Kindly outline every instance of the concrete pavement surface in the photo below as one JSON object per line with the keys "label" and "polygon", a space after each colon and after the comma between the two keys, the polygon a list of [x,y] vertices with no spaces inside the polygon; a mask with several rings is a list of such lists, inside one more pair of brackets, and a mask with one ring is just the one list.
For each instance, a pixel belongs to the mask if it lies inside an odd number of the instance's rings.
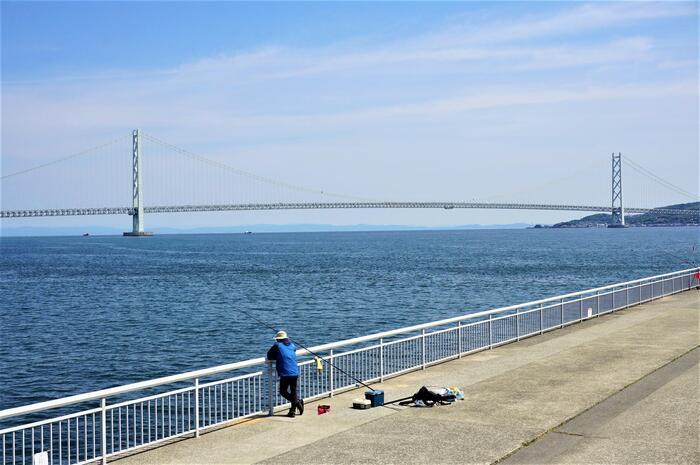
{"label": "concrete pavement surface", "polygon": [[501,464],[572,464],[595,463],[651,463],[696,464],[700,463],[698,448],[700,433],[698,425],[698,411],[700,407],[698,400],[700,350],[696,348],[572,419],[505,459]]}
{"label": "concrete pavement surface", "polygon": [[452,405],[431,408],[389,407],[361,411],[350,409],[352,399],[363,395],[364,388],[321,401],[332,406],[331,412],[318,417],[315,412],[317,402],[308,404],[306,414],[291,420],[281,414],[257,419],[123,458],[118,464],[201,464],[280,463],[290,464],[413,463],[419,464],[476,463],[700,463],[698,440],[699,405],[698,394],[698,362],[700,293],[693,290],[439,365],[388,380],[374,386],[385,391],[387,400],[411,395],[422,385],[461,386],[467,398]]}

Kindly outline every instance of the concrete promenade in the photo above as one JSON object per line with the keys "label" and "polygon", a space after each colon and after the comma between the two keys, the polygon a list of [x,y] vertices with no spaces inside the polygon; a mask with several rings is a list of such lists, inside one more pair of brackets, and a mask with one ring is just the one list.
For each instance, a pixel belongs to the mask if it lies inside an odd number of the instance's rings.
{"label": "concrete promenade", "polygon": [[308,404],[306,414],[291,420],[282,415],[257,419],[121,459],[117,464],[226,464],[249,463],[291,464],[412,463],[419,464],[466,463],[567,463],[571,464],[596,463],[645,464],[652,463],[700,463],[699,439],[700,405],[698,380],[700,292],[693,290],[618,312],[396,378],[375,386],[385,390],[387,400],[411,395],[422,385],[460,385],[467,398],[453,405],[430,408],[391,407],[359,411],[350,409],[352,398],[363,396],[364,388],[321,401],[333,405],[330,413],[317,417],[315,403]]}

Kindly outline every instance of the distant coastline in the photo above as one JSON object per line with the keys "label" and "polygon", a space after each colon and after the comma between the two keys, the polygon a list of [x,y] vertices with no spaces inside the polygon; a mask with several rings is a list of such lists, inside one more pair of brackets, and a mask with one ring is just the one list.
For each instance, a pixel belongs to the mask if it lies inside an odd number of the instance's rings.
{"label": "distant coastline", "polygon": [[[700,214],[694,215],[688,215],[661,213],[653,210],[644,214],[626,215],[625,222],[628,227],[655,227],[688,226],[700,226]],[[559,223],[549,226],[537,225],[534,227],[569,228],[584,228],[607,227],[611,220],[611,214],[600,213],[586,216],[580,219]],[[676,204],[659,208],[668,209],[700,209],[700,202],[691,202],[693,203]]]}

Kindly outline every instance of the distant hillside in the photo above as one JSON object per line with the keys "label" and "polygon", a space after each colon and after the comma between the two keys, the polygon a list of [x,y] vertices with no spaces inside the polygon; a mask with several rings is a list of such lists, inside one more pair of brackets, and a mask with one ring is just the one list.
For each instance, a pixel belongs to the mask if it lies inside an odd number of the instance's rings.
{"label": "distant hillside", "polygon": [[[688,215],[665,213],[661,213],[654,210],[643,214],[631,215],[625,215],[625,223],[631,227],[670,226],[700,225],[700,214]],[[580,219],[555,224],[551,228],[575,228],[598,227],[604,227],[611,221],[611,214],[600,213],[587,216]],[[679,204],[662,207],[664,209],[700,209],[700,202],[695,202],[691,203]]]}

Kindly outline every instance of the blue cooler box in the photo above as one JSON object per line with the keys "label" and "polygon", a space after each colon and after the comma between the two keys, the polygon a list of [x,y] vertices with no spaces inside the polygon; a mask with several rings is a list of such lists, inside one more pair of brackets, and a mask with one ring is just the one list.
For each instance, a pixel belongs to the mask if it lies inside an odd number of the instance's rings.
{"label": "blue cooler box", "polygon": [[384,405],[384,390],[374,390],[365,392],[365,398],[371,402],[371,407],[378,407]]}

